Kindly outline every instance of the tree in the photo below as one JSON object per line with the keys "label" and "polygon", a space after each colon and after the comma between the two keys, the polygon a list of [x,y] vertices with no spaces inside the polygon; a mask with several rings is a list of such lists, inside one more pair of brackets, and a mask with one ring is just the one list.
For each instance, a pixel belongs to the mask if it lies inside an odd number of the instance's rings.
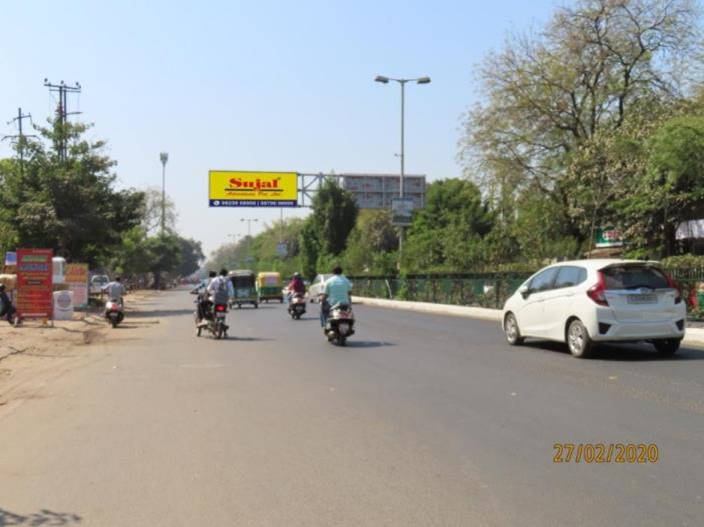
{"label": "tree", "polygon": [[622,221],[626,228],[626,234],[636,247],[651,247],[661,256],[670,256],[676,253],[676,229],[681,222],[691,219],[704,208],[704,117],[700,116],[677,117],[664,123],[647,142],[647,169],[639,191],[628,193],[619,203],[623,210]]}
{"label": "tree", "polygon": [[398,245],[398,236],[396,228],[392,224],[390,211],[385,209],[360,211],[356,225],[348,239],[348,246],[345,256],[346,264],[350,273],[369,272],[376,274],[386,274],[394,271],[395,261],[395,252]]}
{"label": "tree", "polygon": [[[681,100],[689,81],[687,64],[699,53],[698,9],[690,0],[579,0],[575,6],[558,9],[549,23],[537,33],[510,36],[502,50],[488,55],[479,72],[487,99],[466,116],[460,155],[469,170],[495,198],[515,195],[528,189],[537,190],[554,200],[571,233],[579,242],[587,238],[588,232],[579,215],[570,214],[575,204],[570,188],[565,182],[572,159],[584,145],[605,140],[623,127],[634,112],[646,115],[655,108],[664,108]],[[584,181],[593,189],[600,185],[598,180]]]}
{"label": "tree", "polygon": [[457,270],[464,270],[482,264],[481,239],[488,234],[492,226],[492,215],[483,199],[477,185],[470,181],[456,178],[432,182],[426,189],[426,203],[424,208],[417,212],[410,228],[405,252],[404,265],[410,269],[419,271],[442,267]]}
{"label": "tree", "polygon": [[189,276],[196,272],[205,258],[205,256],[202,251],[202,247],[201,243],[193,239],[189,239],[178,236],[177,238],[180,250],[179,262],[173,272],[178,276],[185,277]]}
{"label": "tree", "polygon": [[312,221],[313,229],[321,251],[325,254],[338,255],[345,250],[348,236],[354,227],[358,212],[357,206],[351,193],[344,190],[331,180],[326,180],[312,200]]}
{"label": "tree", "polygon": [[[149,235],[154,235],[160,232],[161,226],[162,204],[162,193],[160,189],[152,188],[148,188],[144,193],[144,208],[143,213],[142,226]],[[178,217],[173,200],[166,195],[164,202],[165,218],[165,228],[171,231],[175,231],[177,218]]]}
{"label": "tree", "polygon": [[[61,123],[55,118],[47,128],[38,128],[40,139],[22,142],[24,162],[0,163],[0,177],[3,183],[3,191],[0,195],[0,224],[4,224],[3,232],[10,232],[15,245],[51,248],[58,254],[76,261],[84,261],[94,266],[107,260],[113,250],[121,243],[122,235],[140,223],[144,197],[143,193],[132,190],[114,190],[115,175],[111,171],[116,163],[103,154],[104,141],[91,142],[83,138],[88,126],[81,124]],[[59,146],[65,142],[68,146],[66,159],[59,155]]]}

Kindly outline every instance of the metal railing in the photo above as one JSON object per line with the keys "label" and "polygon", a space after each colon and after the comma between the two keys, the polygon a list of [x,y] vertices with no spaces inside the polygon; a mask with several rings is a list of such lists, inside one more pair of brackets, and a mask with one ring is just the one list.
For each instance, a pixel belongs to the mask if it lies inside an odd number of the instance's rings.
{"label": "metal railing", "polygon": [[[493,308],[501,308],[506,300],[533,273],[478,273],[474,274],[436,274],[410,275],[403,277],[381,276],[354,276],[349,278],[354,284],[354,294],[368,297]],[[695,320],[704,320],[704,285],[699,289],[700,284],[704,284],[704,268],[667,269],[678,283],[686,300],[690,319]]]}

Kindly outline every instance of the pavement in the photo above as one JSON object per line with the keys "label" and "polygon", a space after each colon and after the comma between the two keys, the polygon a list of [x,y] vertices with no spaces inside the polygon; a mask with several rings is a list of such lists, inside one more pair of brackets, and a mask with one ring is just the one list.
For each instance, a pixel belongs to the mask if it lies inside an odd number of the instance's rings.
{"label": "pavement", "polygon": [[[230,312],[230,340],[194,337],[191,298],[185,291],[172,291],[155,298],[142,316],[159,317],[160,323],[136,333],[128,312],[122,340],[91,345],[91,359],[41,385],[16,404],[0,407],[0,525],[183,526],[331,526],[390,525],[505,526],[699,526],[704,515],[704,352],[686,346],[674,357],[661,359],[647,346],[604,347],[594,359],[576,360],[560,344],[536,343],[509,348],[496,322],[356,305],[358,330],[345,348],[330,346],[321,334],[315,305],[302,321],[292,321],[279,303]],[[652,443],[659,447],[657,463],[554,463],[554,443]]]}
{"label": "pavement", "polygon": [[[360,297],[354,296],[355,303],[359,303],[365,305],[440,315],[458,316],[463,317],[485,320],[491,320],[498,323],[501,321],[502,311],[503,310],[470,306],[463,306],[422,302],[405,301],[391,300],[367,297]],[[700,327],[687,327],[683,344],[699,347],[704,346],[704,328]]]}

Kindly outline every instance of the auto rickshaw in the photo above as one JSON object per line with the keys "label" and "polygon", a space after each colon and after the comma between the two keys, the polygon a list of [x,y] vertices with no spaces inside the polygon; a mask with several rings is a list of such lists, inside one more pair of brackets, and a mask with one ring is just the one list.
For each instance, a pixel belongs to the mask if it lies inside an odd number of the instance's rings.
{"label": "auto rickshaw", "polygon": [[284,299],[283,294],[281,276],[279,272],[260,272],[257,277],[257,290],[260,301],[279,300],[282,304]]}
{"label": "auto rickshaw", "polygon": [[234,295],[230,302],[231,307],[237,306],[239,309],[244,304],[251,304],[257,309],[260,301],[256,286],[256,282],[255,273],[250,270],[234,270],[229,273],[228,277],[233,285]]}

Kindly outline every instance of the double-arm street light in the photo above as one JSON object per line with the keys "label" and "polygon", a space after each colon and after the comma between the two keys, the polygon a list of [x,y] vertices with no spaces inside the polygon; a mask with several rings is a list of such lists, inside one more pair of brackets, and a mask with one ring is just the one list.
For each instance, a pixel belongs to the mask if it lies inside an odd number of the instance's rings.
{"label": "double-arm street light", "polygon": [[[392,78],[379,75],[373,80],[383,84],[388,84],[390,80],[399,83],[401,90],[401,141],[400,164],[400,178],[399,193],[400,199],[404,197],[405,156],[405,85],[410,82],[418,84],[430,84],[431,78],[426,76],[417,78]],[[403,244],[403,228],[401,226],[399,238],[399,259],[401,255]]]}

